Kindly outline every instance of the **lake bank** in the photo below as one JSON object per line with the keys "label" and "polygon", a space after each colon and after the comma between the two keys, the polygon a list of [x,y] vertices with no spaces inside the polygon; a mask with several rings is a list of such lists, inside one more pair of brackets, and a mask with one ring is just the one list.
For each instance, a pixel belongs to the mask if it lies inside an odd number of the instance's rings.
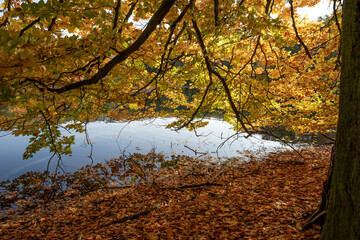
{"label": "lake bank", "polygon": [[220,164],[191,160],[156,170],[148,171],[144,181],[134,184],[112,188],[113,184],[84,194],[72,192],[60,199],[32,209],[20,215],[15,213],[9,216],[0,226],[0,236],[4,239],[29,239],[35,236],[39,238],[68,239],[177,239],[222,238],[226,239],[241,238],[270,239],[315,239],[319,233],[319,229],[311,229],[305,232],[300,231],[303,215],[314,210],[320,201],[322,186],[328,167],[331,147],[323,147],[300,149],[303,158],[293,151],[269,154],[260,161],[255,160],[246,162],[234,158],[231,164]]}

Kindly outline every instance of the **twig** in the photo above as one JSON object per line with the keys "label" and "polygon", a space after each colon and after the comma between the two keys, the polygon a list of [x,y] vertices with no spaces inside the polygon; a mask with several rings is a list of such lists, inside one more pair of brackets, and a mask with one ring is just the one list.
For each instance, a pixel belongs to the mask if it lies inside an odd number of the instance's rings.
{"label": "twig", "polygon": [[37,19],[33,21],[20,31],[19,37],[21,37],[25,32],[27,30],[40,21],[40,17],[38,18]]}
{"label": "twig", "polygon": [[99,227],[102,228],[107,227],[113,224],[121,223],[125,222],[129,220],[133,220],[139,218],[141,216],[147,215],[148,214],[152,211],[158,208],[162,205],[162,202],[159,202],[153,206],[140,212],[127,216],[124,217],[111,222],[106,224],[104,224],[101,226]]}
{"label": "twig", "polygon": [[206,182],[208,183],[199,184],[191,185],[187,185],[176,187],[172,187],[160,188],[163,189],[172,189],[177,190],[189,188],[194,188],[206,186],[224,186],[221,184],[214,183]]}
{"label": "twig", "polygon": [[293,1],[291,0],[289,0],[290,6],[291,15],[293,26],[296,36],[298,39],[300,43],[304,48],[306,53],[311,60],[312,58],[312,57],[309,50],[299,35],[295,22],[294,14]]}

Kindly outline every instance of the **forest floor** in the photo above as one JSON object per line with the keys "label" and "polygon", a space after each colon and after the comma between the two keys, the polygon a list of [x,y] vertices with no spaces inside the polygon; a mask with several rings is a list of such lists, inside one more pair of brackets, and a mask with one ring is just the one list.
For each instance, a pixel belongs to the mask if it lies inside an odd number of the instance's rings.
{"label": "forest floor", "polygon": [[260,159],[250,156],[253,160],[246,162],[240,159],[229,159],[221,163],[188,159],[178,164],[154,170],[144,171],[137,182],[114,187],[110,185],[79,194],[74,190],[70,193],[23,211],[10,209],[0,223],[0,239],[147,239],[318,239],[320,232],[319,226],[306,231],[300,231],[305,222],[305,215],[315,210],[321,199],[322,184],[326,177],[330,158],[331,146],[303,148],[299,151],[303,157],[293,151],[287,151],[268,154]]}

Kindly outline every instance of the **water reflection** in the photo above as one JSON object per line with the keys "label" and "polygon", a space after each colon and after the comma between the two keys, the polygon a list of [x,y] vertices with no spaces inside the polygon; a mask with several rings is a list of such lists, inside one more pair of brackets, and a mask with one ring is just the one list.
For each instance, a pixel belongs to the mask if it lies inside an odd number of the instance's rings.
{"label": "water reflection", "polygon": [[[162,152],[166,154],[178,154],[192,156],[200,156],[206,153],[211,156],[216,157],[226,157],[241,156],[241,152],[245,150],[255,151],[260,150],[268,151],[277,148],[285,148],[278,142],[265,140],[259,135],[252,137],[244,138],[244,134],[240,134],[233,136],[235,132],[229,124],[217,119],[206,119],[210,123],[204,128],[199,129],[195,132],[191,132],[185,129],[176,132],[165,128],[167,124],[175,120],[174,118],[159,118],[147,120],[124,123],[115,122],[110,123],[102,122],[92,122],[87,125],[88,139],[84,133],[76,133],[75,143],[72,156],[63,156],[62,161],[62,165],[65,171],[73,171],[87,164],[103,162],[105,160],[137,152],[142,153],[147,153],[154,148],[156,152]],[[46,170],[48,161],[51,156],[47,149],[43,149],[32,158],[27,160],[22,160],[22,155],[28,143],[28,137],[10,135],[0,138],[0,181],[14,178],[28,171]],[[50,165],[50,169],[54,169],[56,165],[56,161],[54,159]]]}

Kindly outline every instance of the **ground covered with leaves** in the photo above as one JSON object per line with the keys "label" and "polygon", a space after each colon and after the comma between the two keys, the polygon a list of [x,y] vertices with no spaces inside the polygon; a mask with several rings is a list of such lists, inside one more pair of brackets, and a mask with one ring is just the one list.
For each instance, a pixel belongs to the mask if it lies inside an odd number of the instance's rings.
{"label": "ground covered with leaves", "polygon": [[[300,231],[305,222],[305,215],[315,210],[321,199],[322,184],[326,177],[330,156],[331,147],[312,147],[299,150],[301,156],[293,151],[278,152],[258,158],[249,154],[246,161],[240,158],[221,161],[201,160],[187,157],[173,156],[169,161],[159,154],[134,155],[126,159],[114,159],[105,166],[98,165],[94,168],[85,168],[74,174],[61,177],[54,177],[45,184],[44,175],[29,174],[18,179],[16,183],[12,182],[2,183],[1,201],[3,209],[0,226],[0,239],[7,239],[315,239],[319,237],[320,229],[316,227],[306,231]],[[29,189],[21,191],[26,185]],[[16,205],[16,209],[9,207]]]}

